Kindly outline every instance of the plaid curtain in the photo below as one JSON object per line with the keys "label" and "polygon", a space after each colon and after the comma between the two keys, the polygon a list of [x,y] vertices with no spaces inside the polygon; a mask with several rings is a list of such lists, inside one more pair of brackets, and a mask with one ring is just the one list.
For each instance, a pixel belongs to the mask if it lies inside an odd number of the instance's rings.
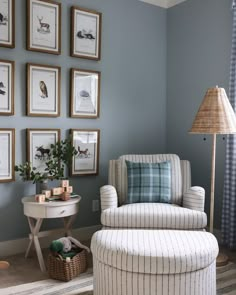
{"label": "plaid curtain", "polygon": [[[225,168],[224,191],[223,198],[222,221],[222,242],[231,249],[236,248],[236,135],[228,135],[226,143],[226,159]],[[229,95],[229,99],[235,112],[236,110],[236,0],[233,0],[232,8],[233,12],[233,29],[232,42],[231,59],[230,72]]]}

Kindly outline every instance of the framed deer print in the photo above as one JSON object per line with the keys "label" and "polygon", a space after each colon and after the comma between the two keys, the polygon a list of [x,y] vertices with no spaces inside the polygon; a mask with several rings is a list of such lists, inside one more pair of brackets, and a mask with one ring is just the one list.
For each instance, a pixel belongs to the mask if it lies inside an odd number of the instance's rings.
{"label": "framed deer print", "polygon": [[71,56],[96,60],[100,60],[101,54],[101,28],[102,14],[96,11],[86,9],[79,7],[71,7],[71,21],[72,19],[71,26]]}
{"label": "framed deer print", "polygon": [[0,46],[12,48],[16,47],[15,46],[15,0],[0,0]]}
{"label": "framed deer print", "polygon": [[2,115],[9,116],[14,114],[14,65],[14,61],[2,60],[0,60],[0,115]]}
{"label": "framed deer print", "polygon": [[3,182],[7,182],[14,181],[15,179],[14,167],[15,165],[15,129],[0,129],[0,183]]}
{"label": "framed deer print", "polygon": [[96,129],[85,129],[87,130],[79,129],[71,129],[72,139],[72,143],[75,148],[78,152],[73,158],[72,162],[71,173],[72,176],[79,175],[97,175],[99,170],[99,148],[100,134],[100,130]]}
{"label": "framed deer print", "polygon": [[42,172],[44,171],[46,167],[45,162],[49,159],[50,151],[51,144],[56,144],[60,139],[60,129],[27,129],[27,161],[31,163],[32,167],[36,167],[36,173],[37,171]]}
{"label": "framed deer print", "polygon": [[100,94],[100,72],[94,71],[83,70],[75,69],[71,69],[71,117],[86,118],[99,118]]}
{"label": "framed deer print", "polygon": [[61,78],[61,67],[43,65],[35,64],[27,64],[27,116],[39,116],[56,117],[60,116],[60,90],[61,86],[60,84]]}
{"label": "framed deer print", "polygon": [[54,54],[61,54],[61,4],[57,2],[45,0],[27,0],[27,18],[28,22],[27,27],[27,50],[37,51]]}

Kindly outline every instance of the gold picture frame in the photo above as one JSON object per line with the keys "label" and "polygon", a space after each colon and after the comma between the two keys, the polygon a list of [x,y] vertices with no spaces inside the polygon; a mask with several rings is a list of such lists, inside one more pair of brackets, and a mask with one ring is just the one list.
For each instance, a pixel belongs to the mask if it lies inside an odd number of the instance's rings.
{"label": "gold picture frame", "polygon": [[10,48],[14,48],[15,46],[15,0],[0,0],[0,9],[1,7],[0,16],[0,46]]}
{"label": "gold picture frame", "polygon": [[100,89],[101,73],[98,71],[84,70],[71,68],[71,84],[70,107],[70,116],[74,118],[98,118],[100,113]]}
{"label": "gold picture frame", "polygon": [[14,169],[15,165],[15,129],[11,128],[1,128],[0,131],[0,145],[1,149],[0,158],[0,183],[9,182],[11,182],[15,180],[15,173]]}
{"label": "gold picture frame", "polygon": [[100,12],[83,8],[74,5],[71,9],[71,56],[76,57],[89,59],[94,60],[101,60],[101,39],[102,19],[102,15]]}
{"label": "gold picture frame", "polygon": [[53,1],[43,0],[27,0],[27,50],[59,55],[61,54],[61,3]]}
{"label": "gold picture frame", "polygon": [[98,175],[99,171],[99,159],[100,137],[100,129],[71,129],[70,131],[72,138],[72,143],[74,147],[79,153],[73,157],[72,162],[71,172],[71,176],[79,176],[94,175]]}
{"label": "gold picture frame", "polygon": [[10,116],[14,115],[14,87],[15,67],[15,63],[14,61],[6,60],[0,60],[0,115],[3,116]]}
{"label": "gold picture frame", "polygon": [[61,85],[61,68],[57,66],[53,66],[38,64],[34,64],[28,63],[27,66],[27,116],[53,117],[60,117],[60,107]]}

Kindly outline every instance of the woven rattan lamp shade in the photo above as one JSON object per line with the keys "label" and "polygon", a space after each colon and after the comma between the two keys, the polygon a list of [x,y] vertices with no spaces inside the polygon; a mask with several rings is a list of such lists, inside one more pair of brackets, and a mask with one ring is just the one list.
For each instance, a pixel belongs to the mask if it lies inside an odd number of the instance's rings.
{"label": "woven rattan lamp shade", "polygon": [[214,87],[216,88],[210,88],[208,89],[197,113],[191,128],[190,133],[211,134],[229,134],[236,133],[236,119],[235,114],[226,94],[224,88]]}

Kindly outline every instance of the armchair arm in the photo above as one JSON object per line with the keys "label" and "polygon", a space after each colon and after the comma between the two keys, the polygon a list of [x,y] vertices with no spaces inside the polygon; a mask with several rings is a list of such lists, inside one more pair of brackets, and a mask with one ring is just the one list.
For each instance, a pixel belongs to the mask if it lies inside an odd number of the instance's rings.
{"label": "armchair arm", "polygon": [[118,198],[116,190],[114,186],[110,185],[105,185],[100,188],[100,193],[101,205],[101,209],[102,211],[109,208],[114,208],[118,207]]}
{"label": "armchair arm", "polygon": [[199,186],[194,186],[190,188],[183,194],[183,207],[190,209],[204,212],[205,198],[205,189]]}

